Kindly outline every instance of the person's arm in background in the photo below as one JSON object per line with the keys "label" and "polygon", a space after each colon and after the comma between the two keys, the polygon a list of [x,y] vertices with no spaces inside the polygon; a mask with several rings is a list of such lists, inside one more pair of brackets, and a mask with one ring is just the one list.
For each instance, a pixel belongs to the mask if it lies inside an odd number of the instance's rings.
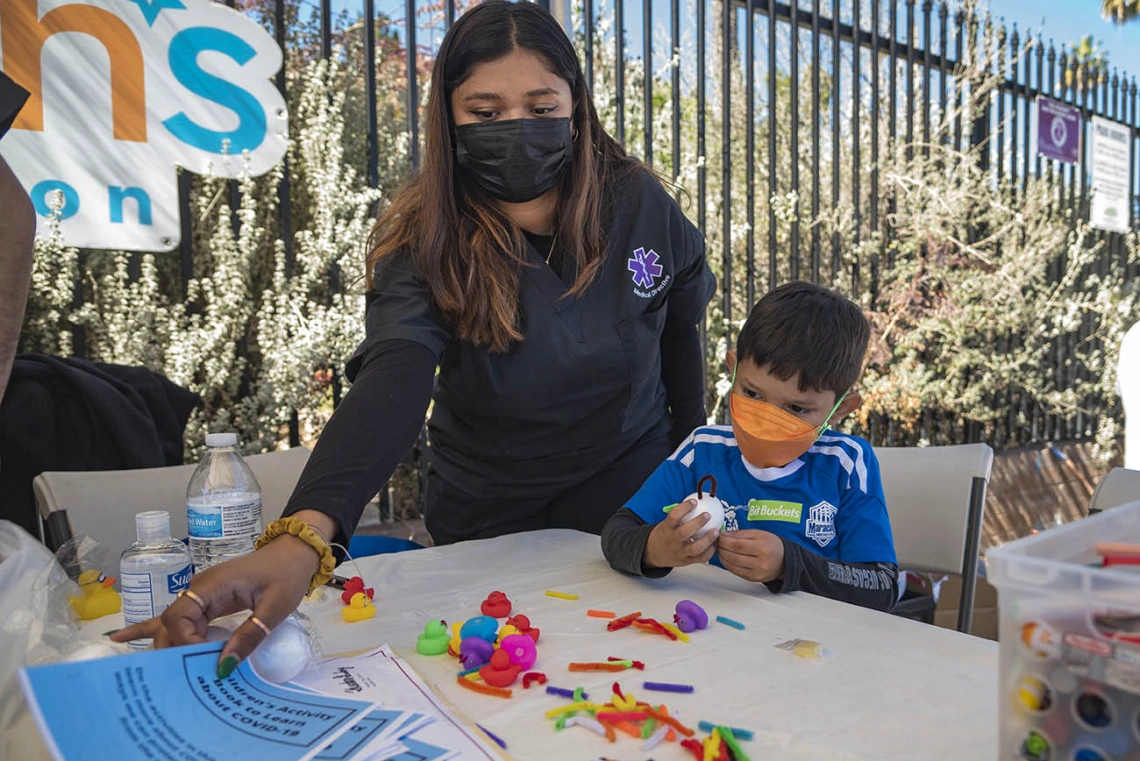
{"label": "person's arm in background", "polygon": [[2,401],[19,340],[30,279],[35,228],[35,217],[31,202],[6,162],[0,156],[0,250],[0,401]]}
{"label": "person's arm in background", "polygon": [[[2,400],[15,355],[23,319],[30,278],[35,227],[35,213],[29,198],[4,159],[0,155],[0,400]],[[29,94],[0,71],[0,140],[7,131]]]}
{"label": "person's arm in background", "polygon": [[666,305],[667,313],[660,343],[662,375],[672,423],[671,442],[675,448],[696,428],[708,423],[705,401],[705,365],[701,347],[699,325],[703,320],[707,305],[716,291],[716,281],[707,263],[705,241],[698,231],[684,216],[676,205],[671,205],[670,238],[684,242],[675,249],[675,279],[669,291]]}

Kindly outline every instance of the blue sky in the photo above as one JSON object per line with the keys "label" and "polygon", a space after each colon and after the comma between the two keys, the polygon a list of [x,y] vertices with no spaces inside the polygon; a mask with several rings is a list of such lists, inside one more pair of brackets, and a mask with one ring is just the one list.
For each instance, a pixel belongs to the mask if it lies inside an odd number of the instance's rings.
{"label": "blue sky", "polygon": [[1085,34],[1091,34],[1102,41],[1109,54],[1109,64],[1140,78],[1140,20],[1123,27],[1117,27],[1100,16],[1100,0],[990,0],[991,11],[1004,18],[1008,23],[1017,22],[1020,29],[1040,29],[1046,41],[1052,38],[1057,44],[1075,42]]}

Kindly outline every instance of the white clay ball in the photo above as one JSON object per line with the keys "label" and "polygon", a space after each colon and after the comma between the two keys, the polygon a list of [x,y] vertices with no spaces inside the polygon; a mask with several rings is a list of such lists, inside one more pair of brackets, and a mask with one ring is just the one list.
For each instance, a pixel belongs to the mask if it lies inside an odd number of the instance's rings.
{"label": "white clay ball", "polygon": [[62,659],[65,662],[77,662],[93,660],[122,654],[121,650],[113,644],[106,642],[91,642],[83,644]]}
{"label": "white clay ball", "polygon": [[724,527],[726,506],[723,501],[707,493],[699,498],[697,492],[687,496],[686,501],[695,501],[696,505],[684,518],[683,523],[697,518],[703,513],[707,513],[710,517],[709,521],[696,532],[695,537],[700,537],[715,529],[720,529]]}
{"label": "white clay ball", "polygon": [[306,626],[294,617],[290,617],[277,626],[271,633],[258,647],[250,657],[250,662],[257,674],[268,681],[279,684],[286,682],[294,678],[319,659],[315,643]]}

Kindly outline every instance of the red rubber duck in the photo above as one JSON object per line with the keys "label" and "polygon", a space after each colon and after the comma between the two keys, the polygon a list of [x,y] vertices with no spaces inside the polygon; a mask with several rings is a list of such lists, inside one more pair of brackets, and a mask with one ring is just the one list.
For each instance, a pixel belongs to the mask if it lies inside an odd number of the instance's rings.
{"label": "red rubber duck", "polygon": [[524,634],[531,637],[534,642],[537,643],[540,633],[539,629],[530,625],[529,618],[522,614],[516,614],[515,616],[508,618],[506,624],[513,626],[517,629],[520,634]]}
{"label": "red rubber duck", "polygon": [[512,664],[509,654],[500,648],[494,652],[488,665],[481,668],[478,673],[487,685],[503,688],[508,687],[514,683],[522,670],[520,666]]}
{"label": "red rubber duck", "polygon": [[360,593],[365,594],[368,599],[372,600],[374,596],[374,588],[368,588],[366,589],[362,578],[358,576],[354,576],[345,582],[344,589],[342,593],[342,600],[345,605],[350,605],[353,594]]}
{"label": "red rubber duck", "polygon": [[493,591],[481,605],[481,611],[483,615],[498,619],[507,617],[511,614],[512,605],[506,595],[500,591]]}

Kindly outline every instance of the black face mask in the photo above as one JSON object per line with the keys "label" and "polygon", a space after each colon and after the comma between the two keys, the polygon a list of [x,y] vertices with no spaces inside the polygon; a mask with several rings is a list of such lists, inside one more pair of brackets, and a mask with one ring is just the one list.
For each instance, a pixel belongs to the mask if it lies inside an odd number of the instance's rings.
{"label": "black face mask", "polygon": [[569,118],[525,118],[514,120],[466,124],[455,127],[457,164],[489,195],[508,203],[523,203],[539,197],[554,187],[574,155]]}

